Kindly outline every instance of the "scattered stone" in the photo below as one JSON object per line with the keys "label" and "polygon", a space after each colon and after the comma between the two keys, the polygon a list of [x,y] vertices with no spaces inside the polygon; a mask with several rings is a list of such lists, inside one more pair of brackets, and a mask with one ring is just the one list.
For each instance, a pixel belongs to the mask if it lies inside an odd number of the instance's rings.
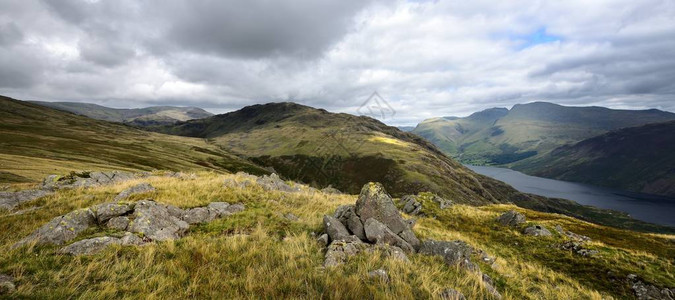
{"label": "scattered stone", "polygon": [[317,238],[317,240],[321,245],[325,247],[328,246],[329,240],[329,238],[327,234],[323,234]]}
{"label": "scattered stone", "polygon": [[115,244],[121,244],[121,239],[106,236],[104,237],[100,237],[82,240],[74,243],[65,247],[59,251],[64,254],[77,255],[91,255],[99,252],[105,249],[109,246]]}
{"label": "scattered stone", "polygon": [[124,236],[120,239],[121,244],[124,245],[142,246],[146,242],[141,238],[134,234],[129,232],[126,232]]}
{"label": "scattered stone", "polygon": [[26,190],[14,192],[0,192],[0,209],[13,210],[17,206],[23,203],[34,200],[53,194],[54,193],[49,191],[43,190]]}
{"label": "scattered stone", "polygon": [[134,205],[129,203],[120,203],[113,202],[109,203],[105,203],[93,206],[91,210],[94,214],[98,223],[103,224],[112,218],[124,215],[128,213],[134,209]]}
{"label": "scattered stone", "polygon": [[421,203],[417,201],[417,197],[412,195],[406,195],[401,198],[401,202],[404,203],[403,212],[410,215],[416,215],[420,214],[422,209],[422,205]]}
{"label": "scattered stone", "polygon": [[130,223],[130,219],[128,217],[124,216],[119,216],[111,219],[107,222],[106,226],[109,228],[121,231],[126,231]]}
{"label": "scattered stone", "polygon": [[232,214],[240,212],[245,210],[245,205],[241,203],[237,203],[230,205],[226,208],[226,212],[225,215],[227,215],[227,213]]}
{"label": "scattered stone", "polygon": [[[230,204],[226,202],[211,202],[207,207],[208,211],[209,209],[210,214],[214,216],[214,218],[219,218],[223,217],[228,216],[234,212],[231,211],[227,209],[230,207]],[[238,211],[239,206],[233,209]]]}
{"label": "scattered stone", "polygon": [[374,250],[380,250],[383,256],[383,257],[390,258],[397,260],[399,260],[406,263],[410,262],[407,256],[403,250],[401,248],[394,246],[383,244],[379,244],[377,245],[373,245],[375,246],[369,249]]}
{"label": "scattered stone", "polygon": [[419,251],[419,253],[427,255],[435,255],[443,257],[444,260],[447,265],[459,265],[470,270],[476,270],[479,268],[470,260],[470,256],[473,251],[473,248],[463,241],[443,241],[427,240],[422,242]]}
{"label": "scattered stone", "polygon": [[486,274],[482,274],[482,280],[484,283],[486,288],[491,295],[497,299],[501,299],[502,297],[501,295],[494,286],[494,284],[491,278]]}
{"label": "scattered stone", "polygon": [[380,183],[372,183],[372,182],[365,185],[362,189],[359,197],[355,205],[355,211],[362,221],[372,218],[383,224],[391,230],[394,234],[398,234],[409,227],[408,226],[400,215],[390,196],[386,192]]}
{"label": "scattered stone", "polygon": [[432,201],[438,204],[440,208],[441,209],[445,209],[450,207],[453,205],[452,201],[448,200],[436,195],[433,195]]}
{"label": "scattered stone", "polygon": [[118,201],[126,199],[133,195],[137,194],[153,192],[155,191],[155,188],[151,185],[147,183],[142,183],[137,185],[136,185],[125,190],[119,193],[114,199],[114,201]]}
{"label": "scattered stone", "polygon": [[16,287],[14,283],[14,278],[10,276],[2,274],[0,274],[0,296],[10,294],[15,292],[16,291]]}
{"label": "scattered stone", "polygon": [[413,253],[415,251],[413,247],[401,237],[395,234],[392,230],[382,223],[373,218],[370,218],[365,221],[364,226],[366,236],[369,242],[379,244],[387,244],[398,247],[409,253]]}
{"label": "scattered stone", "polygon": [[328,247],[327,252],[325,256],[324,267],[328,268],[337,266],[342,264],[346,262],[348,258],[356,255],[362,251],[366,248],[365,244],[359,241],[352,241],[348,242],[342,241],[333,241]]}
{"label": "scattered stone", "polygon": [[179,238],[184,234],[189,227],[188,223],[170,214],[168,209],[169,205],[160,204],[151,200],[143,200],[136,203],[135,209],[133,214],[134,220],[129,227],[129,232],[139,233],[143,234],[143,236],[155,241],[160,241],[171,240]]}
{"label": "scattered stone", "polygon": [[580,242],[586,242],[591,240],[589,237],[582,235],[574,233],[573,232],[564,230],[562,226],[556,224],[555,229],[558,233],[559,233],[568,237],[573,240]]}
{"label": "scattered stone", "polygon": [[498,219],[498,222],[503,226],[510,226],[514,227],[524,223],[526,222],[526,219],[524,215],[520,213],[513,210],[510,210],[501,215]]}
{"label": "scattered stone", "polygon": [[325,215],[323,219],[324,226],[327,233],[331,241],[336,241],[343,240],[350,236],[350,235],[346,227],[336,218],[331,216]]}
{"label": "scattered stone", "polygon": [[49,244],[61,245],[77,237],[78,234],[91,226],[96,225],[96,219],[93,213],[90,209],[79,209],[65,215],[53,218],[51,221],[39,228],[30,235],[17,243],[12,247],[16,248],[34,242],[38,245]]}
{"label": "scattered stone", "polygon": [[560,249],[567,250],[572,251],[572,252],[581,256],[587,257],[591,257],[596,255],[600,252],[596,250],[592,250],[584,248],[579,242],[571,241],[567,241],[560,245]]}
{"label": "scattered stone", "polygon": [[186,210],[184,216],[183,214],[182,220],[186,222],[191,225],[194,224],[204,223],[212,221],[213,219],[208,208],[202,207],[198,207]]}
{"label": "scattered stone", "polygon": [[660,288],[653,285],[648,284],[639,279],[637,275],[633,274],[629,274],[627,277],[627,280],[637,299],[642,300],[675,300],[675,288]]}
{"label": "scattered stone", "polygon": [[377,281],[384,283],[388,283],[389,281],[389,277],[386,271],[382,269],[378,269],[368,273],[368,277]]}
{"label": "scattered stone", "polygon": [[552,235],[550,231],[549,231],[544,227],[540,225],[536,225],[525,228],[523,232],[526,235],[535,236],[539,237],[540,236],[550,236]]}
{"label": "scattered stone", "polygon": [[450,288],[446,288],[439,294],[439,298],[445,300],[466,300],[466,298],[463,294],[456,290]]}
{"label": "scattered stone", "polygon": [[300,188],[294,187],[289,186],[286,182],[280,179],[276,173],[272,173],[270,176],[265,175],[261,177],[256,180],[257,184],[267,191],[272,191],[293,192],[298,192],[302,190]]}

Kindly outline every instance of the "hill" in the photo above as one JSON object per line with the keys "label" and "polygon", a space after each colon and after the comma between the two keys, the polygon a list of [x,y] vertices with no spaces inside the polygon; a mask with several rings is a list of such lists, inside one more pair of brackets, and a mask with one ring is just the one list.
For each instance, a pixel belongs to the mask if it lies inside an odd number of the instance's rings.
{"label": "hill", "polygon": [[573,145],[559,147],[543,156],[513,164],[512,168],[538,176],[585,183],[653,194],[675,197],[675,122],[670,122],[651,124],[641,126],[621,129],[581,141]]}
{"label": "hill", "polygon": [[54,173],[66,173],[76,170],[100,170],[115,169],[148,171],[155,169],[179,171],[183,170],[208,169],[217,171],[242,170],[260,174],[267,171],[216,146],[206,143],[203,139],[179,137],[143,131],[119,124],[96,120],[31,103],[0,96],[0,182],[32,182],[40,180],[46,175]]}
{"label": "hill", "polygon": [[179,121],[185,121],[195,119],[205,118],[214,115],[200,108],[192,107],[159,106],[143,108],[129,109],[117,109],[89,103],[31,101],[32,103],[89,117],[95,119],[113,122],[126,123],[137,126],[147,126],[173,124]]}
{"label": "hill", "polygon": [[617,129],[638,126],[645,124],[675,120],[675,114],[657,110],[617,110],[600,107],[569,107],[543,102],[516,105],[511,109],[498,108],[482,111],[465,118],[437,118],[426,120],[419,124],[413,132],[431,141],[446,153],[464,163],[480,165],[501,165],[511,163],[546,153],[561,146],[575,143]]}
{"label": "hill", "polygon": [[155,130],[178,135],[203,138],[240,156],[245,157],[259,165],[272,167],[275,171],[287,178],[319,187],[332,186],[348,193],[357,193],[364,184],[370,181],[381,182],[392,195],[399,196],[421,192],[432,192],[458,203],[481,205],[493,203],[513,203],[519,206],[541,211],[561,213],[602,224],[639,230],[670,231],[674,229],[637,221],[622,213],[583,206],[571,201],[560,199],[553,199],[520,193],[506,184],[475,173],[443,154],[437,147],[414,134],[403,132],[371,118],[346,114],[339,114],[292,103],[269,103],[271,104],[249,106],[237,111],[204,119],[182,122],[172,126],[155,127]]}

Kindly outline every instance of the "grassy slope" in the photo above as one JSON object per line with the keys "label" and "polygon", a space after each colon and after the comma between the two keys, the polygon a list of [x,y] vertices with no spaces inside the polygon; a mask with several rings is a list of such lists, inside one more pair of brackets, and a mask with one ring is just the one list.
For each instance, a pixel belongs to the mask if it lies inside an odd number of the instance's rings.
{"label": "grassy slope", "polygon": [[666,122],[618,130],[592,138],[584,140],[574,145],[561,147],[544,156],[514,164],[513,168],[533,175],[592,184],[661,195],[675,196],[675,122]]}
{"label": "grassy slope", "polygon": [[160,169],[177,171],[199,169],[228,170],[245,170],[256,173],[267,173],[258,167],[200,139],[180,137],[147,132],[131,128],[127,126],[95,120],[29,103],[0,96],[0,182],[40,181],[45,175],[87,169],[92,170],[101,169],[146,170]]}
{"label": "grassy slope", "polygon": [[[447,287],[455,288],[471,299],[490,299],[478,276],[464,270],[446,266],[440,258],[411,254],[409,264],[383,259],[377,255],[361,254],[339,268],[322,270],[323,250],[310,234],[322,230],[321,215],[333,212],[338,205],[355,203],[356,197],[308,193],[290,194],[264,191],[255,185],[242,189],[223,188],[224,179],[242,180],[242,176],[200,172],[195,180],[163,177],[152,177],[94,189],[61,191],[44,199],[23,204],[21,208],[44,205],[41,209],[25,215],[0,214],[0,271],[17,278],[18,297],[39,298],[129,298],[133,299],[170,298],[311,298],[394,299],[431,298]],[[419,218],[414,230],[419,237],[447,240],[461,239],[497,258],[497,264],[493,267],[481,263],[481,269],[492,277],[504,299],[585,299],[632,298],[627,286],[610,280],[625,278],[628,273],[637,274],[647,282],[661,286],[675,286],[673,236],[643,234],[598,226],[563,216],[529,211],[506,205],[494,205],[479,207],[457,205],[442,211],[431,202],[423,202],[430,217]],[[213,201],[244,202],[248,210],[234,216],[191,228],[188,236],[178,241],[158,243],[140,247],[114,247],[96,255],[76,257],[54,254],[57,248],[49,247],[10,250],[9,246],[52,218],[76,209],[111,200],[119,191],[141,182],[148,182],[157,188],[155,193],[135,196],[131,200],[139,200],[148,197],[185,208],[205,205]],[[590,236],[594,241],[586,247],[600,251],[598,258],[585,258],[551,246],[563,241],[563,237],[535,238],[522,235],[519,230],[498,226],[494,220],[500,213],[509,209],[520,210],[531,221],[552,228],[556,223],[574,232]],[[387,285],[367,280],[367,272],[379,268],[386,269],[392,281]],[[84,233],[80,238],[103,235],[103,229]],[[289,221],[281,216],[289,212],[298,216],[300,221]]]}
{"label": "grassy slope", "polygon": [[[536,102],[528,104],[516,105],[505,115],[497,119],[489,118],[477,119],[470,117],[452,120],[434,119],[422,122],[414,132],[434,142],[447,153],[465,163],[478,164],[503,164],[520,160],[536,154],[544,154],[562,145],[573,143],[617,129],[622,128],[643,125],[648,123],[663,122],[675,119],[675,114],[656,110],[631,111],[627,110],[615,110],[599,107],[566,107],[546,102]],[[473,130],[458,131],[457,126],[466,127],[467,123],[472,125]]]}

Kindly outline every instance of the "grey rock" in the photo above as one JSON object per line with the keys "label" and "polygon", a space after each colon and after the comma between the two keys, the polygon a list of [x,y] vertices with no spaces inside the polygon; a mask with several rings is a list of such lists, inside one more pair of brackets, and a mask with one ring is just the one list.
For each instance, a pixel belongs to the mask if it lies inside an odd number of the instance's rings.
{"label": "grey rock", "polygon": [[130,219],[128,217],[124,216],[118,216],[120,217],[115,217],[109,220],[106,225],[109,228],[121,231],[126,231],[130,223]]}
{"label": "grey rock", "polygon": [[329,240],[328,234],[323,234],[317,238],[317,240],[321,245],[325,247],[328,246]]}
{"label": "grey rock", "polygon": [[141,238],[134,234],[129,232],[127,232],[120,240],[121,244],[123,245],[127,245],[140,246],[144,244],[146,244],[145,243],[142,238]]}
{"label": "grey rock", "polygon": [[155,188],[151,185],[147,183],[142,183],[137,185],[136,185],[127,189],[126,189],[118,194],[114,199],[114,201],[118,201],[126,199],[133,195],[138,194],[154,192]]}
{"label": "grey rock", "polygon": [[453,205],[452,201],[448,200],[436,195],[434,195],[432,199],[432,201],[439,205],[440,209],[445,209],[450,207]]}
{"label": "grey rock", "polygon": [[215,218],[219,218],[230,215],[232,213],[231,212],[227,210],[230,205],[229,203],[225,202],[212,202],[206,207],[209,211]]}
{"label": "grey rock", "polygon": [[237,203],[230,205],[226,208],[226,213],[224,214],[232,214],[240,212],[245,210],[245,205],[241,203]]}
{"label": "grey rock", "polygon": [[410,219],[406,219],[405,222],[408,226],[409,229],[413,229],[416,224],[417,220],[417,219],[412,218]]}
{"label": "grey rock", "polygon": [[422,209],[422,205],[421,203],[417,201],[417,197],[412,195],[406,195],[401,198],[401,202],[403,202],[404,203],[403,212],[410,215],[419,215]]}
{"label": "grey rock", "polygon": [[389,277],[386,271],[382,269],[376,269],[378,270],[374,270],[368,273],[368,277],[371,279],[384,283],[388,283],[389,281]]}
{"label": "grey rock", "polygon": [[404,251],[400,248],[398,247],[385,244],[378,244],[376,245],[370,249],[376,250],[380,250],[384,258],[391,258],[397,260],[399,260],[406,263],[410,262],[407,256]]}
{"label": "grey rock", "polygon": [[628,282],[637,299],[642,300],[675,300],[675,288],[670,289],[668,288],[660,288],[650,284],[648,284],[639,279],[637,275],[633,274],[629,274],[627,277]]}
{"label": "grey rock", "polygon": [[49,191],[43,190],[26,190],[14,192],[0,192],[0,209],[13,210],[17,206],[23,203],[34,200],[53,194],[54,193]]}
{"label": "grey rock", "polygon": [[501,215],[498,219],[498,222],[503,226],[510,226],[514,227],[519,225],[525,223],[526,219],[525,216],[520,213],[513,210],[510,210]]}
{"label": "grey rock", "polygon": [[460,292],[456,290],[450,288],[446,288],[439,294],[439,298],[445,300],[466,300],[466,297]]}
{"label": "grey rock", "polygon": [[112,218],[124,215],[132,211],[135,205],[131,203],[120,203],[112,202],[110,203],[105,203],[93,206],[91,210],[94,214],[99,224],[103,224]]}
{"label": "grey rock", "polygon": [[328,268],[333,267],[340,265],[344,263],[351,257],[356,255],[361,252],[365,250],[367,246],[359,241],[353,241],[349,242],[341,241],[334,241],[329,245],[325,256],[324,267]]}
{"label": "grey rock", "polygon": [[407,242],[396,234],[386,226],[382,223],[373,218],[370,218],[365,221],[364,226],[366,236],[368,241],[374,243],[378,243],[387,244],[398,247],[402,249],[408,253],[412,253],[416,250]]}
{"label": "grey rock", "polygon": [[350,235],[347,229],[339,220],[332,216],[324,215],[323,222],[325,230],[329,237],[331,241],[336,241],[343,240],[350,236]]}
{"label": "grey rock", "polygon": [[66,176],[51,175],[46,177],[43,181],[42,186],[43,189],[51,190],[58,189],[81,188],[86,188],[117,183],[135,178],[133,173],[122,171],[107,171],[103,172],[82,172],[78,173],[74,172]]}
{"label": "grey rock", "polygon": [[357,236],[362,240],[366,240],[365,232],[364,230],[362,221],[356,213],[353,205],[342,205],[337,208],[333,216],[340,221],[352,234]]}
{"label": "grey rock", "polygon": [[176,217],[172,216],[169,212],[171,206],[162,204],[149,200],[143,200],[136,203],[135,209],[133,214],[134,220],[129,227],[129,232],[139,233],[143,234],[143,236],[155,241],[160,241],[171,240],[179,238],[184,234],[189,227],[188,223],[185,222]]}
{"label": "grey rock", "polygon": [[352,213],[355,213],[353,205],[340,205],[335,211],[333,216],[337,219],[346,227],[347,225],[347,221]]}
{"label": "grey rock", "polygon": [[484,283],[486,288],[491,295],[497,299],[501,299],[502,297],[501,295],[494,286],[494,284],[491,278],[486,274],[482,274],[482,280]]}
{"label": "grey rock", "polygon": [[269,176],[265,175],[257,179],[257,184],[267,191],[271,191],[294,192],[298,192],[302,190],[300,188],[294,187],[289,186],[285,181],[281,180],[277,174],[274,173]]}
{"label": "grey rock", "polygon": [[341,191],[330,186],[327,187],[322,189],[321,188],[321,192],[325,194],[330,194],[335,195],[342,194],[342,192]]}
{"label": "grey rock", "polygon": [[2,274],[0,274],[0,296],[10,294],[15,292],[16,291],[16,287],[14,282],[14,278],[10,276]]}
{"label": "grey rock", "polygon": [[28,236],[17,243],[13,247],[15,248],[34,242],[38,245],[48,244],[61,245],[77,237],[78,234],[90,227],[96,225],[96,218],[90,209],[79,209],[71,212],[65,215],[53,218],[50,222],[42,226]]}
{"label": "grey rock", "polygon": [[115,238],[106,236],[104,237],[100,237],[82,240],[74,243],[65,247],[60,250],[61,253],[73,255],[91,255],[99,252],[105,249],[109,246],[115,244],[121,244],[120,239]]}
{"label": "grey rock", "polygon": [[523,233],[526,235],[535,236],[539,236],[537,237],[544,236],[550,236],[552,235],[550,231],[549,231],[544,227],[540,225],[534,225],[524,229]]}
{"label": "grey rock", "polygon": [[473,248],[463,241],[443,241],[427,240],[422,242],[419,251],[419,253],[427,255],[435,255],[443,257],[445,263],[449,265],[459,265],[471,270],[475,270],[477,266],[471,262],[470,258]]}
{"label": "grey rock", "polygon": [[581,256],[587,257],[591,257],[596,255],[600,252],[596,250],[592,250],[584,248],[579,242],[573,241],[567,241],[560,245],[560,248],[564,250],[572,251],[572,252]]}
{"label": "grey rock", "polygon": [[207,208],[203,207],[199,207],[186,210],[184,215],[181,219],[189,224],[196,224],[209,222],[213,220],[212,216],[210,212]]}
{"label": "grey rock", "polygon": [[399,233],[399,238],[400,237],[409,244],[414,248],[412,249],[418,250],[420,246],[420,241],[416,236],[410,229],[407,229]]}
{"label": "grey rock", "polygon": [[224,186],[228,188],[233,188],[244,189],[248,187],[253,185],[253,181],[257,180],[257,177],[250,175],[248,175],[252,177],[250,178],[244,179],[239,181],[231,178],[228,178],[224,180]]}
{"label": "grey rock", "polygon": [[365,220],[372,218],[385,225],[395,234],[398,234],[409,227],[408,226],[399,213],[391,198],[386,192],[383,186],[379,183],[371,183],[364,185],[355,206],[356,213],[364,223],[365,227]]}
{"label": "grey rock", "polygon": [[564,230],[562,226],[556,224],[555,229],[558,233],[559,233],[575,241],[582,242],[586,242],[592,240],[588,237],[583,235],[577,234],[573,232]]}

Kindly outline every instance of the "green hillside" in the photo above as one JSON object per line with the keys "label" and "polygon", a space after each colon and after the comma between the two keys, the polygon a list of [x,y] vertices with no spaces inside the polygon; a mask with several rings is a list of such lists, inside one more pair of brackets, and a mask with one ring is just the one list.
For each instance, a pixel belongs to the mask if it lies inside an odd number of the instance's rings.
{"label": "green hillside", "polygon": [[33,103],[89,117],[95,119],[113,122],[124,123],[139,126],[145,126],[169,124],[173,124],[179,121],[185,121],[195,119],[205,118],[214,115],[200,108],[192,107],[159,106],[133,109],[117,109],[89,103],[30,101]]}
{"label": "green hillside", "polygon": [[177,171],[182,170],[209,169],[218,171],[233,170],[245,170],[256,173],[268,172],[247,161],[239,158],[216,146],[207,143],[201,139],[180,137],[142,131],[124,125],[100,121],[26,102],[0,96],[0,182],[28,182],[40,180],[48,174],[65,173],[76,170],[111,169],[136,170],[151,170],[156,169]]}
{"label": "green hillside", "polygon": [[538,176],[585,183],[653,194],[671,196],[675,197],[675,122],[665,122],[616,130],[599,136],[584,140],[573,145],[560,147],[543,156],[513,164],[511,168]]}

